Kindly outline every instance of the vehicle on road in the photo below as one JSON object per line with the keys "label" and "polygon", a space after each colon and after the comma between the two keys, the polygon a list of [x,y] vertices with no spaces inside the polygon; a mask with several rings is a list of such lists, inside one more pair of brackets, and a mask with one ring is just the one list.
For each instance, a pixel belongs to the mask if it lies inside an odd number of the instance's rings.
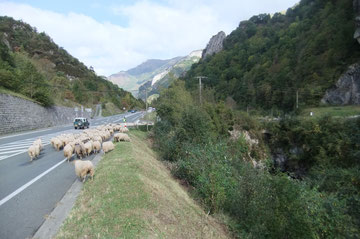
{"label": "vehicle on road", "polygon": [[79,117],[77,118],[75,118],[74,121],[74,128],[76,129],[80,128],[79,129],[89,128],[90,123],[87,118]]}

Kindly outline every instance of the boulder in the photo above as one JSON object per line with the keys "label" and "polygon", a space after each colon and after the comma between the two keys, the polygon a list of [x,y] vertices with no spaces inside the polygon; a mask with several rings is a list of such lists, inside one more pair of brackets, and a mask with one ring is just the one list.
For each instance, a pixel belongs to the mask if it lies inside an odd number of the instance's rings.
{"label": "boulder", "polygon": [[356,104],[356,105],[360,104],[360,64],[357,63],[350,66],[346,72],[340,77],[336,84],[334,88],[330,89],[326,92],[324,97],[322,98],[321,103],[325,104],[336,105],[352,105]]}

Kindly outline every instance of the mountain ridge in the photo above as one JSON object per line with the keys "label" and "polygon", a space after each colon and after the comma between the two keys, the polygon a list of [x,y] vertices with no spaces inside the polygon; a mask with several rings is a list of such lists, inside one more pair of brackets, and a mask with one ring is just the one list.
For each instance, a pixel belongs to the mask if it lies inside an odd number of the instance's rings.
{"label": "mountain ridge", "polygon": [[[121,71],[117,73],[113,74],[108,77],[108,80],[122,87],[127,90],[131,91],[134,95],[140,97],[141,99],[145,99],[145,89],[149,88],[148,89],[149,97],[154,94],[158,94],[157,88],[158,89],[160,85],[166,87],[170,84],[167,82],[170,78],[166,78],[171,71],[175,69],[174,75],[178,77],[185,71],[189,69],[192,64],[190,64],[191,62],[195,63],[201,58],[202,50],[196,50],[185,56],[181,56],[163,60],[157,59],[151,59],[147,60],[139,65],[126,71]],[[154,85],[155,89],[151,89]]]}
{"label": "mountain ridge", "polygon": [[142,103],[127,92],[102,77],[97,75],[92,67],[88,67],[71,55],[63,48],[59,46],[44,32],[39,33],[35,28],[22,21],[18,21],[6,16],[0,16],[0,82],[2,87],[33,99],[45,106],[57,105],[70,106],[81,104],[90,107],[96,104],[110,102],[119,108],[128,107],[141,107]]}

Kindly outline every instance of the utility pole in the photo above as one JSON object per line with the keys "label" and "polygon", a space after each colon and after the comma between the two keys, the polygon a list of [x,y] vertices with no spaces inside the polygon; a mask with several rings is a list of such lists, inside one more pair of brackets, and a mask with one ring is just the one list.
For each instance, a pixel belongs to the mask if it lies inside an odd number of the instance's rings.
{"label": "utility pole", "polygon": [[298,96],[298,89],[296,92],[296,109],[298,109],[298,101],[299,103]]}
{"label": "utility pole", "polygon": [[30,92],[30,98],[33,98],[33,77],[31,74],[31,85],[30,89],[31,87]]}
{"label": "utility pole", "polygon": [[[146,113],[145,116],[147,113],[148,109],[147,94],[147,88],[145,88],[146,95],[145,99],[146,107]],[[148,120],[146,120],[146,128],[148,132]]]}
{"label": "utility pole", "polygon": [[201,80],[204,78],[208,78],[204,76],[196,76],[198,77],[194,77],[197,78],[199,81],[199,97],[200,105],[202,105],[202,84]]}

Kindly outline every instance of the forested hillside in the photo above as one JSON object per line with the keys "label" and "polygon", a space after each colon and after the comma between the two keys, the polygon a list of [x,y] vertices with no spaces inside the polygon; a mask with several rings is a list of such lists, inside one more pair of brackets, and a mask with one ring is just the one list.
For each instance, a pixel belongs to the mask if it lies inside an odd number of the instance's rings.
{"label": "forested hillside", "polygon": [[[226,38],[224,50],[194,65],[189,73],[180,80],[176,80],[169,88],[162,91],[155,104],[160,120],[154,126],[154,146],[172,170],[173,175],[189,186],[190,191],[208,212],[222,219],[236,238],[358,238],[360,234],[360,117],[314,117],[292,114],[276,119],[259,118],[240,110],[249,107],[264,111],[277,109],[286,112],[295,110],[296,92],[299,93],[300,107],[318,105],[324,93],[350,65],[359,60],[359,44],[353,38],[355,27],[352,0],[303,0],[294,8],[288,10],[286,14],[260,15],[241,23],[238,29]],[[207,76],[203,80],[202,103],[199,102],[198,83],[196,76]]]}
{"label": "forested hillside", "polygon": [[0,86],[6,89],[23,95],[33,99],[39,102],[45,106],[56,104],[72,106],[78,104],[82,104],[90,107],[94,104],[111,102],[119,108],[126,107],[141,107],[143,103],[135,98],[129,93],[96,74],[92,68],[88,68],[77,59],[68,54],[65,49],[56,45],[50,37],[44,33],[38,33],[36,29],[21,21],[17,21],[9,17],[0,17]]}
{"label": "forested hillside", "polygon": [[355,29],[353,2],[349,0],[302,0],[296,7],[287,9],[286,14],[277,13],[272,16],[268,14],[260,14],[240,23],[239,27],[235,30],[225,39],[223,51],[193,66],[185,78],[187,87],[194,89],[197,85],[197,80],[193,77],[201,75],[209,78],[202,80],[205,86],[215,88],[216,98],[224,100],[229,96],[235,100],[240,108],[259,108],[267,110],[278,109],[289,111],[293,110],[296,102],[296,93],[298,92],[300,106],[317,106],[328,88],[333,86],[341,74],[352,64],[360,60],[360,46],[353,37]]}

